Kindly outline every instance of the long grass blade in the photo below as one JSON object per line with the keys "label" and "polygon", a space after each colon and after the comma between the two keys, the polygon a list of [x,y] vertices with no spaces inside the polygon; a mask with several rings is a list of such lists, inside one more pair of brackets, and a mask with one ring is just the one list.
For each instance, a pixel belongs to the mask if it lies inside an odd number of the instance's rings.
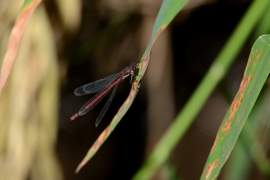
{"label": "long grass blade", "polygon": [[239,90],[234,99],[221,125],[210,153],[202,174],[201,179],[215,179],[219,174],[223,166],[227,160],[229,156],[248,117],[266,80],[268,76],[270,68],[270,35],[263,35],[257,39],[252,48],[248,62]]}
{"label": "long grass blade", "polygon": [[0,95],[1,93],[3,88],[9,76],[11,69],[16,58],[18,53],[23,35],[33,12],[38,5],[41,1],[42,0],[25,0],[25,1],[19,15],[18,16],[16,21],[11,32],[9,40],[8,45],[4,58],[1,70],[0,83]]}

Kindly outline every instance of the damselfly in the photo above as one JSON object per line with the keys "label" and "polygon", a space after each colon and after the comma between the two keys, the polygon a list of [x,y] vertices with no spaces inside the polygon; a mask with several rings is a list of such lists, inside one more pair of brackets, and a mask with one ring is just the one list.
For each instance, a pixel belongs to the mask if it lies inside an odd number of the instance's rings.
{"label": "damselfly", "polygon": [[97,127],[103,117],[108,109],[112,101],[116,91],[118,84],[123,80],[131,74],[131,78],[130,82],[132,83],[134,72],[137,68],[137,63],[133,62],[129,66],[125,68],[119,73],[113,74],[103,79],[98,80],[80,87],[75,90],[74,93],[77,96],[81,96],[94,93],[98,93],[94,96],[81,107],[78,113],[76,113],[69,119],[73,120],[80,116],[84,115],[85,114],[95,107],[106,95],[114,86],[114,89],[112,93],[101,111],[96,120],[95,126]]}

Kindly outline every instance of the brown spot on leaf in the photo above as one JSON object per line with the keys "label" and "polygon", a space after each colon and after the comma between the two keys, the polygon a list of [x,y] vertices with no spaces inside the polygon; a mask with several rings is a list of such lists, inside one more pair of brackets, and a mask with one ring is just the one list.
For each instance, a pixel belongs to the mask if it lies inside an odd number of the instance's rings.
{"label": "brown spot on leaf", "polygon": [[231,128],[231,124],[233,119],[233,116],[231,115],[226,122],[222,128],[222,130],[226,132],[226,134],[228,134]]}
{"label": "brown spot on leaf", "polygon": [[241,102],[240,103],[240,98],[238,101],[237,99],[236,97],[232,103],[231,112],[233,115],[238,108]]}
{"label": "brown spot on leaf", "polygon": [[251,54],[249,59],[248,62],[251,62],[253,58],[254,54],[254,52],[251,53],[253,54]]}
{"label": "brown spot on leaf", "polygon": [[216,136],[214,143],[211,149],[210,154],[214,151],[215,148],[218,141],[218,136]]}
{"label": "brown spot on leaf", "polygon": [[217,167],[219,160],[217,160],[211,164],[207,167],[206,175],[206,179],[210,179],[209,178],[213,170]]}
{"label": "brown spot on leaf", "polygon": [[252,62],[254,54],[254,52],[252,52],[252,53],[249,57],[247,64],[247,65],[244,72],[244,76],[246,76],[246,73],[249,67],[249,66]]}
{"label": "brown spot on leaf", "polygon": [[228,134],[231,128],[231,124],[233,120],[235,114],[241,104],[243,100],[244,94],[248,85],[252,79],[254,75],[254,71],[250,76],[244,76],[240,86],[239,90],[234,99],[231,106],[230,115],[227,121],[222,128],[222,130],[223,130]]}
{"label": "brown spot on leaf", "polygon": [[258,60],[261,55],[262,51],[262,49],[260,49],[253,63],[253,65],[257,65],[256,64]]}
{"label": "brown spot on leaf", "polygon": [[107,129],[105,131],[104,129],[104,133],[103,131],[101,135],[100,133],[100,135],[93,145],[92,146],[91,150],[92,149],[95,151],[97,151],[100,147],[102,144],[104,140]]}
{"label": "brown spot on leaf", "polygon": [[249,84],[252,79],[254,75],[254,71],[250,76],[245,76],[242,81],[240,86],[240,90],[238,90],[242,93],[244,93],[246,89],[248,84]]}
{"label": "brown spot on leaf", "polygon": [[92,150],[95,151],[99,148],[100,141],[99,143],[98,139],[97,142],[96,140],[92,146]]}

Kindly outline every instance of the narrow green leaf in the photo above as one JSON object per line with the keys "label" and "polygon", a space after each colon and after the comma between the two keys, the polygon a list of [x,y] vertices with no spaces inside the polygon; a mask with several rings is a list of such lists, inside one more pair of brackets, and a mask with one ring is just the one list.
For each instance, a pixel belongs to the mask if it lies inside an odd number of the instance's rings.
{"label": "narrow green leaf", "polygon": [[224,174],[226,179],[238,180],[247,179],[250,173],[249,173],[252,169],[252,161],[254,162],[261,174],[265,176],[269,176],[270,168],[269,163],[265,157],[265,155],[268,149],[263,148],[265,145],[262,140],[262,135],[266,135],[268,137],[265,132],[261,130],[262,121],[269,121],[268,116],[269,118],[270,92],[270,88],[268,84],[261,92],[251,112],[233,149],[232,153],[226,163],[224,167]]}
{"label": "narrow green leaf", "polygon": [[247,119],[268,76],[270,67],[270,35],[263,35],[257,39],[252,48],[246,69],[238,92],[235,97],[233,102],[224,119],[217,134],[216,139],[212,148],[203,172],[201,179],[214,179],[218,176],[221,169],[228,158],[243,127]]}
{"label": "narrow green leaf", "polygon": [[141,76],[137,76],[137,80],[140,81],[140,80],[146,71],[149,63],[150,58],[150,54],[152,46],[154,43],[156,39],[160,34],[168,25],[177,14],[184,6],[187,2],[189,0],[163,0],[161,7],[154,25],[153,29],[152,34],[147,47],[141,59],[141,61],[138,66],[140,71],[139,70],[139,75]]}

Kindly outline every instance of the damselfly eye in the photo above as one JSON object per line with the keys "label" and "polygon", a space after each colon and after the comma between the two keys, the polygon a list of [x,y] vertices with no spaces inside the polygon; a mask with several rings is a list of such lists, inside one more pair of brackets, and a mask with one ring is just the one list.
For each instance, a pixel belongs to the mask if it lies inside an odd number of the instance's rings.
{"label": "damselfly eye", "polygon": [[131,69],[134,71],[138,68],[136,66]]}

